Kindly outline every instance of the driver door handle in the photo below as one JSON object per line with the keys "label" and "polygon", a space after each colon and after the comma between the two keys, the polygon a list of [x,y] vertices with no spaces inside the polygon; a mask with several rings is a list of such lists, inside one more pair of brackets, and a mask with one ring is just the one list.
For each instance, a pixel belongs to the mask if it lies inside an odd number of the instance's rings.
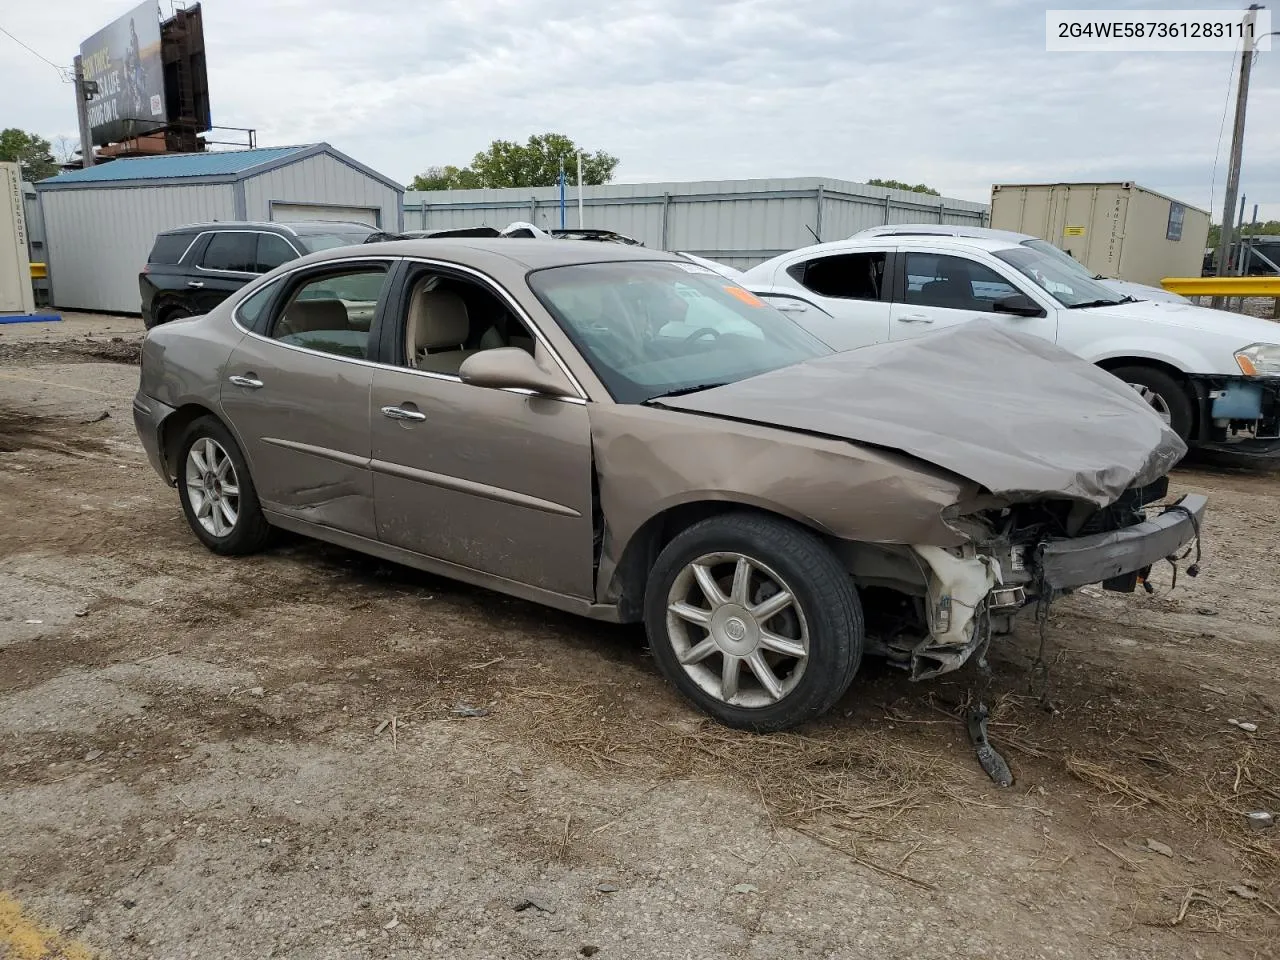
{"label": "driver door handle", "polygon": [[229,382],[237,386],[252,389],[258,389],[264,386],[263,380],[250,376],[233,375],[228,377]]}
{"label": "driver door handle", "polygon": [[777,302],[774,305],[777,310],[781,312],[803,312],[807,310],[807,306],[801,303],[789,302]]}
{"label": "driver door handle", "polygon": [[906,314],[898,316],[899,321],[907,323],[930,323],[934,322],[933,318],[926,315],[918,314]]}
{"label": "driver door handle", "polygon": [[386,417],[394,420],[419,422],[427,420],[426,414],[419,411],[396,406],[383,406],[381,409],[382,414]]}
{"label": "driver door handle", "polygon": [[203,281],[195,280],[189,280],[186,285],[190,288],[198,289],[203,288],[204,284]]}

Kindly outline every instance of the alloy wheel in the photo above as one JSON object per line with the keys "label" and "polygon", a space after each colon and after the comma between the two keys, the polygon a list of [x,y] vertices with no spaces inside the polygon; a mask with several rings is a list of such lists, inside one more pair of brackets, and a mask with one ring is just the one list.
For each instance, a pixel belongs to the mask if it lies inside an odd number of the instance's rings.
{"label": "alloy wheel", "polygon": [[794,592],[780,576],[759,561],[738,552],[705,554],[685,566],[673,582],[667,596],[667,632],[678,661],[690,678],[707,694],[723,702],[742,707],[767,707],[781,700],[793,690],[803,674],[809,655],[809,630]]}
{"label": "alloy wheel", "polygon": [[234,529],[239,515],[240,503],[240,487],[234,465],[225,449],[213,438],[205,436],[197,438],[189,449],[185,466],[185,482],[192,512],[204,530],[216,537],[227,537]]}
{"label": "alloy wheel", "polygon": [[1168,402],[1163,395],[1145,385],[1137,383],[1129,383],[1130,387],[1134,389],[1139,395],[1167,425],[1172,423],[1172,415]]}

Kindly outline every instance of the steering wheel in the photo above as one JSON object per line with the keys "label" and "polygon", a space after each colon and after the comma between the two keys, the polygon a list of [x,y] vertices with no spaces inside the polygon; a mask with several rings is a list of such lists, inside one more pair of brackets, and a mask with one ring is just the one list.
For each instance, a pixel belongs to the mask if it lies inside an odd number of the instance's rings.
{"label": "steering wheel", "polygon": [[719,339],[720,334],[718,330],[710,327],[703,327],[696,330],[685,338],[683,344],[690,344],[709,334],[716,339]]}

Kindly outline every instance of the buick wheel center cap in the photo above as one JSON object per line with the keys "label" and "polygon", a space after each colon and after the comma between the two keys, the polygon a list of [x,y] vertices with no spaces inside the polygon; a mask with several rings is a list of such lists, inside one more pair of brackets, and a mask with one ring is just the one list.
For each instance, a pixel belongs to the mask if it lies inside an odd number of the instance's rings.
{"label": "buick wheel center cap", "polygon": [[729,603],[721,606],[711,617],[710,632],[720,650],[729,656],[744,657],[750,655],[757,647],[759,640],[759,630],[754,620],[746,609],[738,604]]}

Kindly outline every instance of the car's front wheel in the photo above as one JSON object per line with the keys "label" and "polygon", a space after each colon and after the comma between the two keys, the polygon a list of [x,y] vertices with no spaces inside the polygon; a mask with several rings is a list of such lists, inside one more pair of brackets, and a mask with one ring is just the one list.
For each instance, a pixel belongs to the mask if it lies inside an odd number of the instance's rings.
{"label": "car's front wheel", "polygon": [[837,702],[848,687],[860,663],[864,636],[861,606],[848,573],[833,554],[814,534],[795,524],[765,515],[737,513],[708,518],[677,535],[660,554],[650,575],[645,595],[645,623],[653,656],[666,677],[697,706],[728,726],[764,731],[784,730],[821,715]]}
{"label": "car's front wheel", "polygon": [[177,471],[180,500],[188,523],[195,534],[209,549],[219,554],[238,555],[256,552],[266,544],[271,529],[262,512],[247,465],[234,438],[224,425],[212,417],[199,417],[187,427],[178,445],[179,458]]}
{"label": "car's front wheel", "polygon": [[1193,403],[1187,390],[1173,376],[1157,368],[1146,366],[1132,366],[1113,369],[1111,373],[1132,387],[1161,419],[1185,442],[1190,437],[1195,419]]}

